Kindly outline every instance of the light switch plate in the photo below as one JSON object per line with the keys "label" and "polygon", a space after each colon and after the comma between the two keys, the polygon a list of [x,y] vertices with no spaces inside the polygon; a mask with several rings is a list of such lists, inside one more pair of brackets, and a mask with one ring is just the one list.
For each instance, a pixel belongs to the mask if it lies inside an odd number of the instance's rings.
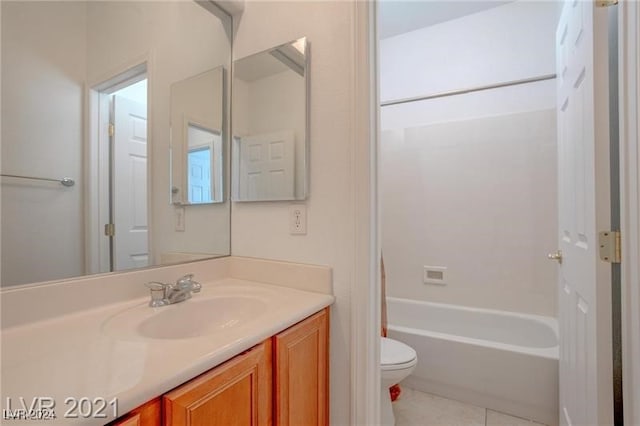
{"label": "light switch plate", "polygon": [[182,232],[186,231],[185,230],[185,208],[181,206],[179,207],[175,207],[175,231]]}

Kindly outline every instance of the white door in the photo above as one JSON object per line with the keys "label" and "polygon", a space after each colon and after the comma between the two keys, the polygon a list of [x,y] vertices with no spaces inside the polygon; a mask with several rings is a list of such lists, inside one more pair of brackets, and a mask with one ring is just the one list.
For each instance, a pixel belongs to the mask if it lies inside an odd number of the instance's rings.
{"label": "white door", "polygon": [[148,266],[147,185],[147,113],[146,106],[137,102],[115,95],[114,100],[114,119],[115,131],[114,135],[113,206],[115,229],[114,244],[114,270],[120,270]]}
{"label": "white door", "polygon": [[208,203],[212,202],[212,183],[211,170],[212,158],[211,147],[190,149],[188,153],[187,162],[188,199],[189,203]]}
{"label": "white door", "polygon": [[186,144],[188,149],[187,156],[187,168],[186,183],[188,199],[188,203],[198,204],[199,203],[210,203],[216,200],[215,187],[214,183],[215,179],[214,173],[215,145],[217,136],[216,132],[204,127],[190,123],[187,123]]}
{"label": "white door", "polygon": [[558,87],[557,96],[559,179],[559,246],[563,257],[559,269],[560,383],[560,425],[608,425],[613,423],[612,411],[611,334],[611,267],[598,258],[598,230],[606,230],[610,226],[608,88],[607,29],[607,9],[595,6],[593,1],[572,0],[565,1],[556,36],[556,58]]}
{"label": "white door", "polygon": [[241,137],[240,142],[239,156],[240,160],[239,187],[239,200],[283,200],[294,199],[295,193],[295,166],[294,135],[293,131],[284,131],[275,133]]}

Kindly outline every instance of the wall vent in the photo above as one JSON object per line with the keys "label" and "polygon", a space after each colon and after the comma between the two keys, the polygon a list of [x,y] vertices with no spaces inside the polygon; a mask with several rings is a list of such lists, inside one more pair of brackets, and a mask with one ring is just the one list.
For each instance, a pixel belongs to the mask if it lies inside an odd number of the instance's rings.
{"label": "wall vent", "polygon": [[423,273],[423,283],[425,284],[446,285],[446,272],[447,268],[442,266],[424,266]]}

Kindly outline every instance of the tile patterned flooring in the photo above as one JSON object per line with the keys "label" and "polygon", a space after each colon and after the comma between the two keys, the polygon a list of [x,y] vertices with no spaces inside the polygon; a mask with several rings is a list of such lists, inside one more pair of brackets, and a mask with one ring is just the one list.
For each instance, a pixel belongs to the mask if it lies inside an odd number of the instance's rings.
{"label": "tile patterned flooring", "polygon": [[396,426],[545,426],[538,423],[480,407],[418,391],[403,386],[401,396],[393,405],[394,414],[396,419]]}

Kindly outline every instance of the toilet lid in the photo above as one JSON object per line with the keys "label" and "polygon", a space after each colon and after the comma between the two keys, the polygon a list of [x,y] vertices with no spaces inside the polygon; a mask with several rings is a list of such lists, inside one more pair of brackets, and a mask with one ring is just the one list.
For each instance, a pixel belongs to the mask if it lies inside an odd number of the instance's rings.
{"label": "toilet lid", "polygon": [[381,349],[380,356],[382,365],[392,365],[409,363],[416,359],[417,355],[414,349],[403,343],[389,338],[381,337]]}

